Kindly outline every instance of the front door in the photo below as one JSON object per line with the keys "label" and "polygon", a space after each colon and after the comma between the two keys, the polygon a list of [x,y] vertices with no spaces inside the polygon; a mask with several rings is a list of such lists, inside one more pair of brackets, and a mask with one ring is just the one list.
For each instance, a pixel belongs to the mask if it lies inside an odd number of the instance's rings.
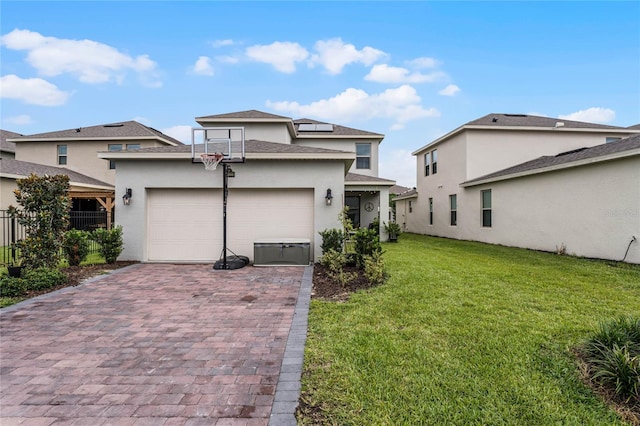
{"label": "front door", "polygon": [[360,196],[345,196],[345,203],[348,208],[348,215],[355,229],[360,227]]}

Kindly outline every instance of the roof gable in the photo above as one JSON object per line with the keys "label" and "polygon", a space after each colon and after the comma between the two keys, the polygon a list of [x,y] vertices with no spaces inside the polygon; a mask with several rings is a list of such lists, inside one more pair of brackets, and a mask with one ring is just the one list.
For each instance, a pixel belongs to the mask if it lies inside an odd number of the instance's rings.
{"label": "roof gable", "polygon": [[7,139],[22,136],[21,134],[5,130],[0,129],[0,150],[6,152],[15,152],[15,142],[8,142]]}
{"label": "roof gable", "polygon": [[584,122],[547,117],[523,114],[514,114],[492,113],[467,123],[463,126],[482,126],[505,127],[532,127],[555,128],[559,127],[579,129],[606,129],[619,130],[626,129],[623,127],[613,126]]}
{"label": "roof gable", "polygon": [[196,117],[196,121],[201,120],[205,121],[212,120],[259,120],[263,119],[274,120],[291,120],[291,118],[287,117],[264,112],[256,110],[247,110],[243,111],[228,113]]}

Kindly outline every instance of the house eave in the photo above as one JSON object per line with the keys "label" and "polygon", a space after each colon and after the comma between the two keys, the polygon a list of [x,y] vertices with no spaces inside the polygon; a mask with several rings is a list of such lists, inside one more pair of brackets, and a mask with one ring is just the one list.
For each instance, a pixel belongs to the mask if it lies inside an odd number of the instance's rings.
{"label": "house eave", "polygon": [[106,136],[102,137],[62,137],[40,138],[7,139],[8,142],[20,143],[25,142],[76,142],[99,141],[120,141],[143,140],[151,140],[160,141],[172,146],[180,146],[177,143],[163,138],[149,135],[150,136],[111,137]]}
{"label": "house eave", "polygon": [[[80,187],[109,191],[113,191],[115,187],[111,186],[101,185],[85,183],[70,180],[69,185]],[[17,174],[7,173],[0,172],[0,178],[13,179],[23,179],[28,177],[28,175],[21,175]]]}
{"label": "house eave", "polygon": [[550,166],[495,177],[484,179],[462,182],[459,186],[465,188],[484,185],[496,182],[514,179],[539,174],[582,166],[629,157],[640,155],[640,149],[635,149],[631,150],[625,151],[602,156],[584,159],[566,163]]}
{"label": "house eave", "polygon": [[[346,160],[355,161],[355,153],[345,152],[315,153],[245,153],[245,159],[250,160]],[[173,160],[192,159],[192,154],[189,152],[181,152],[177,153],[173,152],[165,153],[146,153],[136,152],[115,151],[111,152],[98,152],[98,158],[109,160]]]}

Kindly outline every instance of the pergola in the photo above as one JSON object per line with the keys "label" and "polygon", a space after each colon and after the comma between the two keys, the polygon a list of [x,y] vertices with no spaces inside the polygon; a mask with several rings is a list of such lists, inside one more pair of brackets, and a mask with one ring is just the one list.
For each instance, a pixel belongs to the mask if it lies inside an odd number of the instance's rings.
{"label": "pergola", "polygon": [[112,220],[113,213],[113,209],[115,204],[115,191],[70,191],[68,196],[72,199],[94,199],[104,208],[107,213],[107,228],[110,229]]}

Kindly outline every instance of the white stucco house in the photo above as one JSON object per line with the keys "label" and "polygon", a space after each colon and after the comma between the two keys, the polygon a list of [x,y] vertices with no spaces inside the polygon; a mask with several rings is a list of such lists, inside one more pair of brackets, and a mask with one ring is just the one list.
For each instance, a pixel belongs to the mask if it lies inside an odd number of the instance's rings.
{"label": "white stucco house", "polygon": [[519,114],[489,114],[463,125],[415,151],[417,170],[417,188],[396,198],[397,220],[407,232],[491,243],[553,252],[563,250],[572,255],[640,263],[640,132],[637,126],[627,128]]}
{"label": "white stucco house", "polygon": [[[388,194],[395,181],[378,177],[378,150],[384,135],[308,119],[293,119],[250,109],[250,111],[197,117],[198,128],[242,128],[244,135],[244,162],[230,164],[234,175],[228,179],[227,232],[229,248],[233,253],[253,258],[254,242],[269,240],[305,240],[310,242],[310,262],[321,256],[319,231],[341,227],[338,217],[343,205],[348,205],[354,225],[366,227],[377,217],[388,218]],[[131,198],[128,206],[119,201],[116,206],[117,223],[123,226],[125,248],[120,259],[154,262],[211,262],[219,259],[222,251],[223,187],[222,167],[207,172],[198,158],[202,145],[192,151],[192,145],[143,148],[134,151],[100,152],[98,157],[116,163],[115,185],[117,198],[130,191]]]}

